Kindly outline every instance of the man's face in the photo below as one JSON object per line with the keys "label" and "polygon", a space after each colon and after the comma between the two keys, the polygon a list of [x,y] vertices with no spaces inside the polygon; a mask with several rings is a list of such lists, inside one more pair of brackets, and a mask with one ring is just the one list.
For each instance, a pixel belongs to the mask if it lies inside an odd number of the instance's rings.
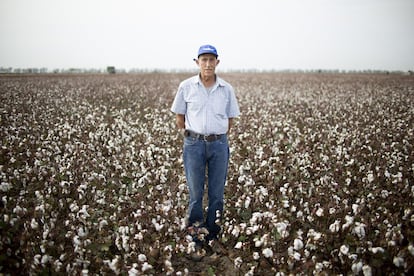
{"label": "man's face", "polygon": [[214,76],[215,72],[215,69],[219,62],[215,55],[211,54],[204,54],[199,56],[198,60],[196,60],[197,65],[200,67],[200,71],[203,76]]}

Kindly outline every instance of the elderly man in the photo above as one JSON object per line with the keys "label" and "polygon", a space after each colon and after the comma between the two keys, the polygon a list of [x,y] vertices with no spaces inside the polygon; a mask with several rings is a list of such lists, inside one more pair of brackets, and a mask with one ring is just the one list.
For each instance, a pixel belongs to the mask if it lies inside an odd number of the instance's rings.
{"label": "elderly man", "polygon": [[[176,125],[182,132],[184,137],[183,158],[186,177],[189,190],[188,233],[192,236],[197,246],[201,246],[204,240],[212,246],[217,240],[221,229],[218,223],[222,216],[223,208],[224,190],[227,174],[229,156],[228,133],[235,117],[239,116],[240,112],[233,88],[230,84],[217,76],[215,70],[219,62],[216,47],[209,45],[204,45],[199,48],[197,59],[193,59],[199,67],[199,74],[181,82],[170,110],[176,114]],[[208,209],[205,221],[202,203],[206,176],[208,180]],[[200,238],[200,233],[205,233],[205,239]]]}

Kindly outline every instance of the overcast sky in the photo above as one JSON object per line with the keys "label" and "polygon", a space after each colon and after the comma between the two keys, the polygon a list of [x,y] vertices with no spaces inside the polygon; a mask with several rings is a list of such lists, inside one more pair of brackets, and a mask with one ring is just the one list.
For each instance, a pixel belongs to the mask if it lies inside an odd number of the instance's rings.
{"label": "overcast sky", "polygon": [[414,0],[210,0],[206,1],[190,0],[35,0],[0,0],[0,67],[26,68],[30,67],[65,68],[105,68],[109,65],[126,69],[137,68],[180,69],[195,68],[194,59],[200,44],[211,44],[217,47],[221,61],[219,69],[332,69],[355,70],[373,69],[384,70],[414,70]]}

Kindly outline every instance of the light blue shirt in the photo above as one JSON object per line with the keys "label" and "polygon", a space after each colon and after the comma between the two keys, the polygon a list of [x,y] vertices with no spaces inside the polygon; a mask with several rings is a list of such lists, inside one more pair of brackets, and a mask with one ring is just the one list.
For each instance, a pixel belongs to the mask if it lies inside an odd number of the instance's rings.
{"label": "light blue shirt", "polygon": [[208,91],[202,83],[198,75],[181,82],[172,105],[171,111],[177,114],[185,114],[185,128],[194,132],[205,135],[216,134],[225,134],[228,130],[228,119],[236,117],[240,115],[239,107],[235,95],[233,87],[221,78],[217,77],[215,85]]}

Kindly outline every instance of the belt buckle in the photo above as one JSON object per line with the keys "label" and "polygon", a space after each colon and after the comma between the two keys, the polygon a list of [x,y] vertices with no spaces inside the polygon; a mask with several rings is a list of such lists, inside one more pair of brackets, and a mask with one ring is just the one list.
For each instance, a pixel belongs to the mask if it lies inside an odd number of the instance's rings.
{"label": "belt buckle", "polygon": [[220,135],[215,134],[211,134],[211,135],[204,136],[204,141],[208,142],[212,142],[218,140],[220,136]]}

